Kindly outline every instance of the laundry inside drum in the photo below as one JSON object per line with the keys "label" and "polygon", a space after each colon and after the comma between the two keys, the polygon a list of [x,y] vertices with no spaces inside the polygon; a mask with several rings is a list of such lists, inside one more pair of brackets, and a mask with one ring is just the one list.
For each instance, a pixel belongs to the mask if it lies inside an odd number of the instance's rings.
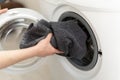
{"label": "laundry inside drum", "polygon": [[97,62],[98,56],[99,51],[98,53],[98,47],[95,35],[91,28],[91,27],[88,23],[83,17],[78,14],[74,12],[68,12],[70,11],[66,12],[65,12],[60,16],[59,21],[64,22],[64,21],[75,20],[77,21],[77,23],[82,30],[86,33],[87,37],[86,45],[87,49],[87,52],[85,56],[80,60],[79,60],[75,58],[67,58],[70,63],[77,68],[81,70],[85,70],[86,71],[90,70],[94,68]]}

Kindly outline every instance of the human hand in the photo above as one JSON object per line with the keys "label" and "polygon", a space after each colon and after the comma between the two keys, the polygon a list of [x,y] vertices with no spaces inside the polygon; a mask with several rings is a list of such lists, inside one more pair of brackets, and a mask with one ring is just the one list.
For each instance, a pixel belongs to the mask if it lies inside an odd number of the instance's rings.
{"label": "human hand", "polygon": [[1,9],[0,12],[0,14],[4,13],[8,11],[8,8],[4,8],[6,9]]}
{"label": "human hand", "polygon": [[52,55],[56,53],[63,53],[63,52],[56,49],[52,46],[50,42],[52,35],[50,32],[47,37],[39,42],[35,47],[36,47],[37,51],[37,56],[44,57],[45,56]]}

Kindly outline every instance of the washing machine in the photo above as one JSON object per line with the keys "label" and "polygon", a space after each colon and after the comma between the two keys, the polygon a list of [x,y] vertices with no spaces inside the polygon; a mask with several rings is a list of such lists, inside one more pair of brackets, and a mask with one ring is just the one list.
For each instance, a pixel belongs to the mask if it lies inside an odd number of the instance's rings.
{"label": "washing machine", "polygon": [[119,76],[120,72],[120,63],[119,65],[120,57],[120,53],[119,49],[120,40],[119,36],[120,32],[119,22],[120,16],[120,4],[119,6],[120,1],[118,0],[63,0],[44,0],[46,1],[41,1],[42,4],[46,3],[52,6],[54,6],[55,7],[51,9],[51,13],[50,14],[48,10],[44,10],[45,6],[41,4],[41,13],[48,18],[50,17],[50,21],[60,21],[77,20],[79,25],[87,35],[88,37],[86,44],[87,48],[87,55],[80,61],[75,60],[71,59],[61,56],[57,55],[51,56],[51,63],[48,63],[50,67],[50,71],[54,80],[115,80],[113,79],[119,80],[120,78]]}
{"label": "washing machine", "polygon": [[[1,15],[0,18],[0,38],[1,38],[0,42],[0,46],[1,50],[5,50],[18,49],[18,45],[24,32],[29,25],[31,23],[35,23],[39,20],[41,19],[45,19],[49,21],[62,21],[62,22],[70,20],[77,20],[77,22],[81,29],[86,33],[87,37],[86,45],[87,47],[87,53],[84,58],[83,57],[80,61],[72,59],[57,55],[47,56],[49,57],[41,58],[35,57],[16,64],[9,67],[0,71],[0,79],[3,80],[27,80],[25,79],[34,80],[86,80],[119,80],[120,68],[119,70],[120,65],[119,61],[120,61],[119,55],[120,51],[119,49],[120,39],[119,37],[120,31],[119,32],[120,26],[119,22],[120,16],[120,8],[119,4],[120,2],[117,0],[104,0],[96,0],[90,0],[92,1],[86,0],[35,0],[37,4],[33,3],[31,3],[33,7],[21,0],[21,3],[24,3],[27,7],[32,9],[12,9],[10,10],[6,13]],[[37,11],[30,10],[33,9]],[[29,2],[31,1],[25,0]],[[35,8],[34,6],[35,4],[36,6]]]}

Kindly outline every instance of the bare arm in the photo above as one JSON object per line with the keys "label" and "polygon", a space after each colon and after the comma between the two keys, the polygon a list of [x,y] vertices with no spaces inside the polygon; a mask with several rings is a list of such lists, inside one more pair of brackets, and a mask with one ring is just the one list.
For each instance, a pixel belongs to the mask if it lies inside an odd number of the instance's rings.
{"label": "bare arm", "polygon": [[51,55],[57,53],[61,53],[61,52],[54,48],[52,46],[50,43],[50,41],[52,34],[48,34],[48,36],[44,39],[40,41],[37,45],[29,48],[18,50],[5,51],[1,51],[0,54],[0,68],[4,68],[14,64],[23,60],[36,56],[44,57],[45,56]]}
{"label": "bare arm", "polygon": [[0,68],[4,68],[16,63],[26,59],[29,58],[33,57],[33,55],[34,57],[37,51],[33,48],[32,47],[30,48],[18,50],[5,51],[1,51],[0,54]]}
{"label": "bare arm", "polygon": [[[0,69],[3,68],[7,67],[23,60],[36,56],[44,57],[45,56],[51,55],[57,53],[61,53],[61,52],[54,48],[52,46],[50,43],[50,41],[52,34],[49,34],[46,38],[42,40],[35,46],[29,48],[18,50],[5,51],[1,51],[0,54]],[[4,13],[9,9],[6,8],[1,10],[0,9],[0,14]]]}

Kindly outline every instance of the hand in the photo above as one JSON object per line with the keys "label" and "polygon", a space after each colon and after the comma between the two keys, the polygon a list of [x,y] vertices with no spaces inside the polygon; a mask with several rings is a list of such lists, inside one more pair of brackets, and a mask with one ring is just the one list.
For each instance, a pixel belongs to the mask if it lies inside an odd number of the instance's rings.
{"label": "hand", "polygon": [[50,44],[50,42],[52,35],[50,32],[47,37],[39,42],[35,47],[36,47],[37,51],[37,56],[41,56],[39,57],[43,56],[42,57],[55,54],[56,53],[63,53],[63,52],[56,49]]}
{"label": "hand", "polygon": [[8,11],[8,8],[4,8],[6,9],[1,9],[0,12],[0,14],[2,14]]}
{"label": "hand", "polygon": [[24,49],[15,50],[7,51],[0,51],[0,68],[4,68],[19,62],[33,57],[36,56],[44,57],[45,56],[51,55],[57,53],[64,53],[58,50],[53,47],[52,46],[50,43],[50,42],[52,35],[53,34],[48,34],[48,36],[44,39],[42,40],[36,45],[35,46]]}

